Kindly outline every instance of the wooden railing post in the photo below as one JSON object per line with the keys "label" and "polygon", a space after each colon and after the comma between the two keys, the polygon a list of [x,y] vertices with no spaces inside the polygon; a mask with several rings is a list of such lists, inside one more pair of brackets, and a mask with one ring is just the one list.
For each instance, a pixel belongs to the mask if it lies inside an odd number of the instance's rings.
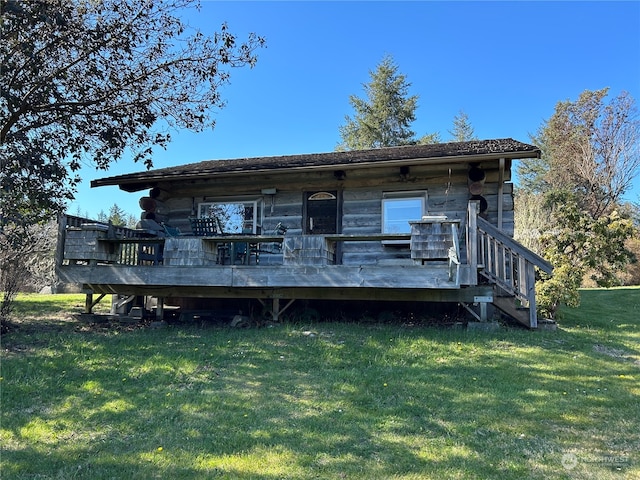
{"label": "wooden railing post", "polygon": [[537,316],[535,284],[535,269],[533,264],[529,262],[526,262],[526,284],[528,301],[529,313],[529,324],[530,328],[537,328]]}
{"label": "wooden railing post", "polygon": [[470,267],[472,281],[477,282],[478,254],[478,236],[477,219],[479,211],[479,201],[469,201],[468,207],[467,232],[467,262]]}
{"label": "wooden railing post", "polygon": [[[527,301],[529,301],[528,288],[528,266],[531,265],[525,258],[519,255],[518,258],[518,275],[516,287],[519,292],[522,292],[523,296],[527,296]],[[524,305],[527,307],[530,305]]]}

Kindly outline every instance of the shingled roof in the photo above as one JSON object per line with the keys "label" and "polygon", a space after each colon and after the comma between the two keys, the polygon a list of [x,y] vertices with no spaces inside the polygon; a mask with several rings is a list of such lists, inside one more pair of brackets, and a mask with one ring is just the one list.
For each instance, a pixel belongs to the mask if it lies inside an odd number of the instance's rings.
{"label": "shingled roof", "polygon": [[335,168],[345,169],[376,165],[422,163],[440,163],[499,158],[537,158],[541,155],[538,147],[507,138],[501,139],[392,147],[363,150],[280,156],[213,160],[98,179],[91,182],[92,187],[111,185],[119,185],[121,189],[133,192],[152,186],[156,183],[177,178],[188,179],[237,174],[254,174],[258,172],[272,172],[277,170]]}

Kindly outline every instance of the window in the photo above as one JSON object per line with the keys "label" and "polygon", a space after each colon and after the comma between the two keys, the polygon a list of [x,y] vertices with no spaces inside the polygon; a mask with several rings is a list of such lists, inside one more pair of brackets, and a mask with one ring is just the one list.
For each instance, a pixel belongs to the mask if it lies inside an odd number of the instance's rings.
{"label": "window", "polygon": [[262,204],[261,200],[231,200],[227,201],[220,201],[200,203],[198,207],[198,218],[209,218],[213,217],[217,218],[223,233],[259,233],[261,225],[262,213]]}
{"label": "window", "polygon": [[396,193],[387,193],[383,194],[382,207],[382,233],[410,233],[410,228],[409,221],[420,220],[426,212],[427,196],[427,192],[400,192]]}

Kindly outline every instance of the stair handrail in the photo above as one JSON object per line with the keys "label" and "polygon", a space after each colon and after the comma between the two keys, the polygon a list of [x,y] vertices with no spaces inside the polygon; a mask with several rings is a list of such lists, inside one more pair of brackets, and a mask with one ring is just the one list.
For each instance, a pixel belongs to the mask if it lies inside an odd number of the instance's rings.
{"label": "stair handrail", "polygon": [[481,217],[477,217],[477,226],[479,231],[491,236],[508,248],[524,258],[542,271],[550,275],[553,273],[553,266],[549,262],[539,255],[524,246],[487,221]]}
{"label": "stair handrail", "polygon": [[552,274],[553,268],[549,262],[512,238],[500,229],[478,215],[478,206],[476,201],[470,201],[468,209],[467,242],[468,263],[477,269],[478,273],[494,282],[501,289],[520,300],[529,310],[529,325],[532,329],[537,327],[537,317],[535,293],[535,267],[548,274]]}

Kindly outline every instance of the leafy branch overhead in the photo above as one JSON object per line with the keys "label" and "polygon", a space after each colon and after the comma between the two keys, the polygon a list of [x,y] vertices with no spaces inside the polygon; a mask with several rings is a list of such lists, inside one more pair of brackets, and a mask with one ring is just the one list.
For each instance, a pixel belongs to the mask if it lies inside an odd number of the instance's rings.
{"label": "leafy branch overhead", "polygon": [[618,96],[608,99],[609,88],[594,91],[584,90],[576,101],[559,101],[551,118],[544,123],[532,140],[543,149],[543,157],[537,161],[524,164],[519,169],[523,188],[537,193],[568,188],[581,198],[584,207],[595,218],[608,213],[619,205],[625,193],[630,189],[633,180],[640,170],[640,122],[635,101],[627,92],[621,92]]}
{"label": "leafy branch overhead", "polygon": [[[71,2],[60,0],[41,2],[25,2],[2,0],[2,39],[0,53],[2,64],[2,86],[0,129],[3,190],[12,192],[16,201],[28,198],[37,206],[57,209],[71,196],[78,179],[72,175],[89,156],[98,168],[106,168],[131,148],[137,160],[151,166],[151,151],[154,146],[165,147],[170,140],[169,129],[174,128],[200,131],[215,125],[213,110],[225,106],[219,88],[229,82],[231,68],[256,65],[256,50],[265,44],[264,39],[252,33],[242,42],[223,24],[215,35],[207,36],[188,27],[180,17],[181,10],[198,6],[196,0],[147,0],[132,2],[113,0]],[[39,188],[30,189],[30,183]],[[6,214],[4,201],[2,214]]]}

